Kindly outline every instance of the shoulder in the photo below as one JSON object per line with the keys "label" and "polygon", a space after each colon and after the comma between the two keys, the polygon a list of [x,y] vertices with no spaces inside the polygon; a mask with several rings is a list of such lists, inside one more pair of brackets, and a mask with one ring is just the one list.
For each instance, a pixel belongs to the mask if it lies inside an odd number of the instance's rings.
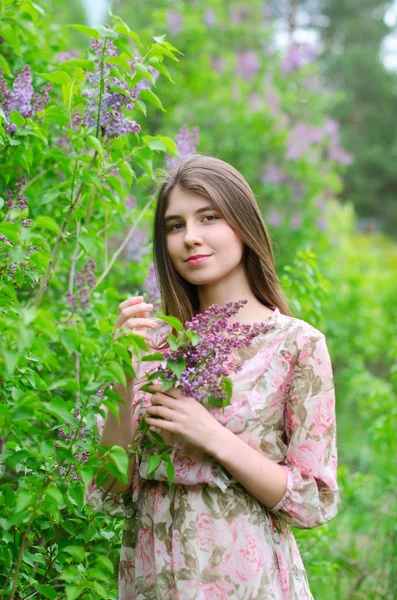
{"label": "shoulder", "polygon": [[282,344],[284,348],[290,350],[292,354],[299,355],[303,349],[317,344],[324,345],[326,344],[326,337],[324,333],[306,321],[300,318],[284,315],[279,313],[277,322],[280,327],[278,331],[282,336]]}

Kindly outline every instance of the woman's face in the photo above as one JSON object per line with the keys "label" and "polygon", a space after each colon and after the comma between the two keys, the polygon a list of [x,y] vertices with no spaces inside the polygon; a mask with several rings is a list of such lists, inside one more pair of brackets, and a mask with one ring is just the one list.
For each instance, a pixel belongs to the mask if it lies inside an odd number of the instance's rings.
{"label": "woman's face", "polygon": [[[178,273],[186,280],[195,285],[203,285],[214,284],[236,272],[243,271],[242,259],[243,255],[243,244],[234,231],[210,201],[192,192],[183,190],[176,185],[170,194],[165,216],[165,224],[167,247],[173,265]],[[196,255],[207,255],[207,258],[193,262],[186,260]]]}

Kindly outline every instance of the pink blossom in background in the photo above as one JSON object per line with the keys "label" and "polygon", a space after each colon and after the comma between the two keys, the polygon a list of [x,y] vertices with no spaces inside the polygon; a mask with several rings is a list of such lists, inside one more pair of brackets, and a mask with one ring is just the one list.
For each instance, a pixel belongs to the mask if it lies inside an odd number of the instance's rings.
{"label": "pink blossom in background", "polygon": [[265,100],[268,105],[272,108],[274,112],[278,112],[280,108],[280,97],[278,93],[273,89],[267,89],[265,95]]}
{"label": "pink blossom in background", "polygon": [[302,221],[302,214],[303,213],[299,212],[294,214],[293,215],[290,221],[290,226],[292,230],[296,230],[300,228]]}
{"label": "pink blossom in background", "polygon": [[211,65],[212,69],[219,73],[223,73],[227,65],[227,60],[223,58],[219,57],[217,58],[212,58],[211,63]]}
{"label": "pink blossom in background", "polygon": [[68,50],[70,51],[63,52],[59,52],[56,56],[57,61],[61,63],[68,60],[75,58],[80,56],[80,52],[76,50]]}
{"label": "pink blossom in background", "polygon": [[252,51],[245,51],[236,53],[236,72],[238,76],[248,81],[249,81],[258,73],[259,69],[259,61],[256,52]]}
{"label": "pink blossom in background", "polygon": [[216,16],[215,11],[211,9],[207,9],[204,14],[204,22],[206,26],[210,28],[215,26],[217,24],[217,20]]}
{"label": "pink blossom in background", "polygon": [[132,194],[130,194],[125,200],[125,207],[129,210],[135,209],[137,206],[137,202],[136,197]]}
{"label": "pink blossom in background", "polygon": [[261,177],[261,183],[270,183],[274,184],[281,183],[286,181],[286,176],[285,172],[283,168],[273,163],[267,165]]}
{"label": "pink blossom in background", "polygon": [[283,220],[283,215],[280,211],[273,207],[271,207],[268,211],[267,213],[266,220],[269,225],[275,227],[279,227],[281,224]]}
{"label": "pink blossom in background", "polygon": [[136,262],[140,262],[144,256],[150,253],[150,249],[148,246],[148,242],[149,240],[148,235],[145,231],[138,229],[134,233],[128,242],[125,249],[128,259]]}
{"label": "pink blossom in background", "polygon": [[320,92],[323,88],[323,84],[319,77],[315,75],[308,75],[308,76],[304,78],[301,82],[301,86],[306,89],[310,91],[316,92]]}
{"label": "pink blossom in background", "polygon": [[341,164],[348,165],[352,164],[354,160],[353,155],[349,153],[345,150],[339,145],[339,141],[335,139],[331,139],[329,144],[328,153],[328,158],[337,162]]}
{"label": "pink blossom in background", "polygon": [[250,94],[248,98],[248,107],[251,112],[255,112],[262,108],[263,103],[262,102],[262,98],[260,94],[256,93],[252,94]]}
{"label": "pink blossom in background", "polygon": [[179,33],[183,31],[183,20],[182,13],[174,10],[168,10],[167,12],[168,30],[171,34],[175,34]]}
{"label": "pink blossom in background", "polygon": [[152,264],[150,268],[146,279],[144,285],[149,297],[147,300],[155,306],[156,304],[158,307],[161,302],[160,292],[157,281],[156,276],[154,265]]}
{"label": "pink blossom in background", "polygon": [[318,51],[315,45],[309,44],[297,45],[296,43],[292,43],[288,48],[286,53],[280,65],[283,72],[288,73],[295,71],[302,67],[303,65],[313,61],[317,55]]}

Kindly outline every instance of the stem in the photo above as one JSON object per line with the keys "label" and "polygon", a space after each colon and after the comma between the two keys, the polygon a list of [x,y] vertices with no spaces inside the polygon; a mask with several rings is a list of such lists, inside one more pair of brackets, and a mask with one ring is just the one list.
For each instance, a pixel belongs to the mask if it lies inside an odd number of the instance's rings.
{"label": "stem", "polygon": [[107,43],[105,39],[104,41],[102,49],[101,63],[100,82],[99,96],[98,109],[96,129],[96,136],[99,140],[100,124],[100,117],[102,104],[102,100],[104,87],[104,79],[103,75],[104,71],[104,60]]}
{"label": "stem", "polygon": [[[70,206],[67,214],[62,225],[61,230],[57,237],[50,261],[48,265],[44,276],[41,282],[39,290],[34,302],[34,306],[37,308],[46,289],[51,273],[53,266],[55,262],[59,247],[71,215],[78,202],[85,182],[81,182],[76,194],[75,198],[72,202]],[[91,162],[88,168],[88,171],[91,171],[94,163],[98,155],[99,154],[95,151]]]}
{"label": "stem", "polygon": [[147,203],[138,217],[134,224],[129,231],[126,237],[119,247],[113,255],[108,265],[103,272],[96,282],[96,284],[90,289],[90,295],[99,285],[105,278],[110,271],[119,255],[127,245],[133,234],[136,230],[145,213],[154,201],[154,196]]}

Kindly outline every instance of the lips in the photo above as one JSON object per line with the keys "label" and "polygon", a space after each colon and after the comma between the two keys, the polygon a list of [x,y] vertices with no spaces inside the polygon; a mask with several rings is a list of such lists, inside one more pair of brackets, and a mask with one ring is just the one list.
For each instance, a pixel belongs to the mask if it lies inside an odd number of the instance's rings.
{"label": "lips", "polygon": [[196,256],[192,256],[185,260],[187,261],[184,262],[188,262],[196,260],[202,258],[208,257],[211,255],[194,255]]}

